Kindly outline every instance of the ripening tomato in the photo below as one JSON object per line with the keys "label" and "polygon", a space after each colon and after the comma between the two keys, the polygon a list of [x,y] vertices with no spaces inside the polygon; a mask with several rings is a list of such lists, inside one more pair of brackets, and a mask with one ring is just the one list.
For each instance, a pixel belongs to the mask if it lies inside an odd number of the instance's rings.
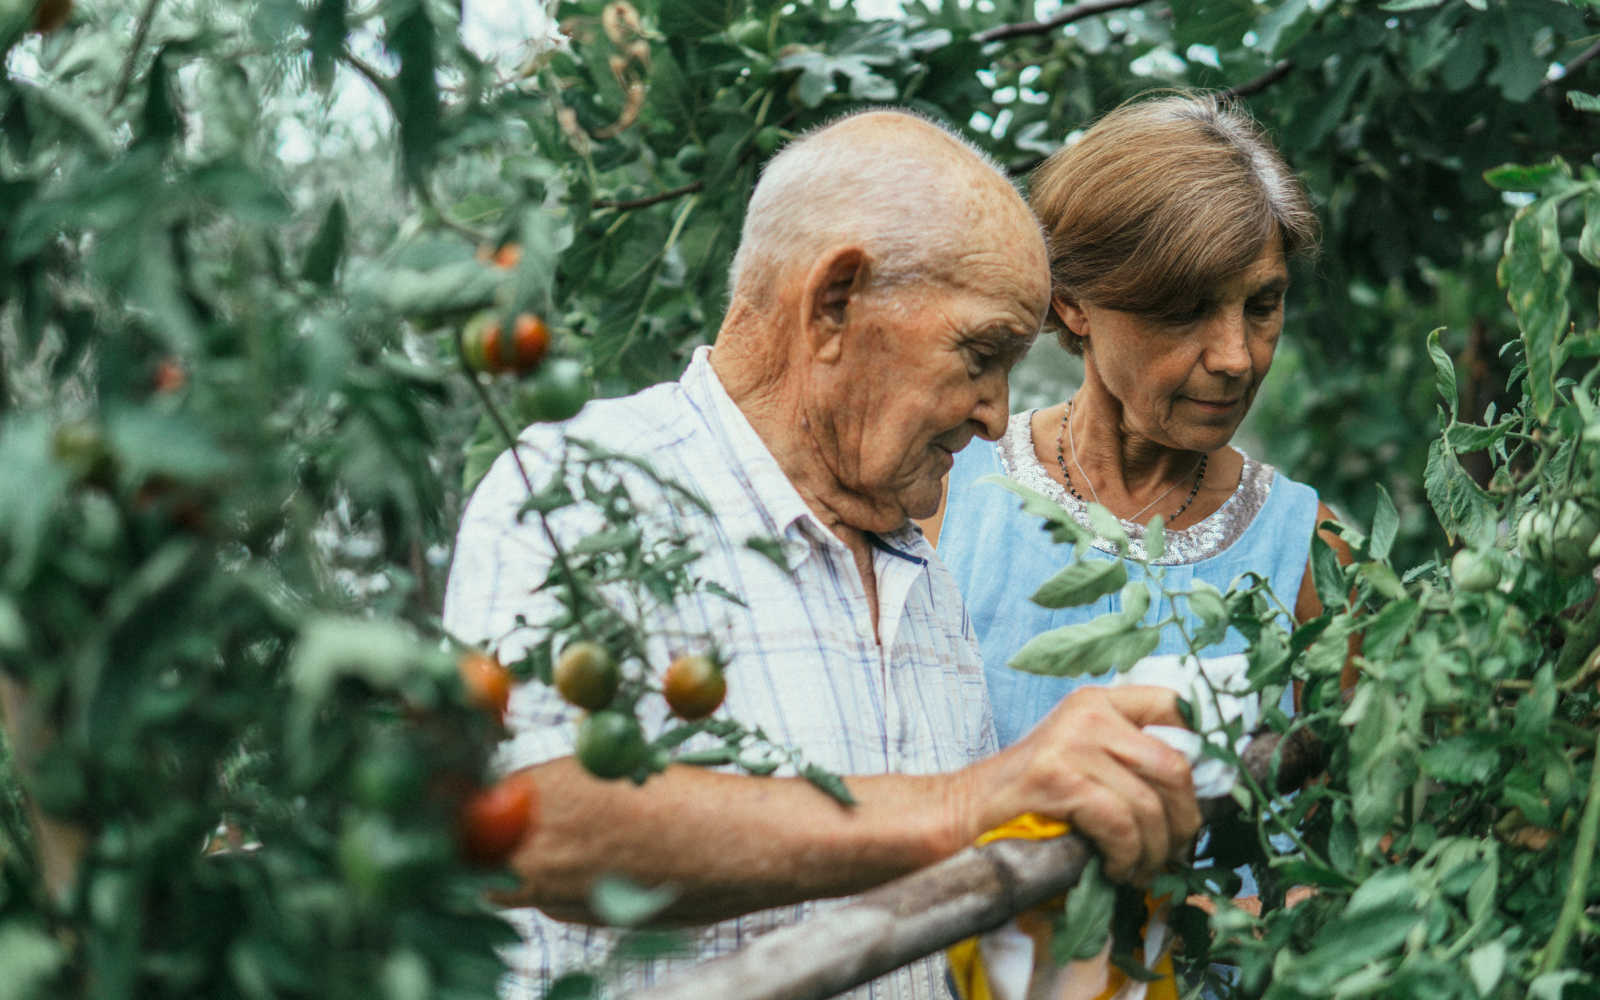
{"label": "ripening tomato", "polygon": [[159,394],[175,393],[184,389],[187,383],[187,373],[181,361],[173,356],[167,356],[159,362],[152,381],[154,391]]}
{"label": "ripening tomato", "polygon": [[620,673],[615,659],[605,647],[590,641],[578,641],[565,646],[553,670],[554,685],[565,700],[578,707],[594,711],[605,708],[615,695],[620,681]]}
{"label": "ripening tomato", "polygon": [[66,23],[72,11],[73,5],[72,0],[38,0],[34,10],[32,28],[36,33],[47,34],[56,31]]}
{"label": "ripening tomato", "polygon": [[517,398],[518,412],[528,422],[557,422],[569,419],[581,411],[591,397],[591,384],[584,372],[582,363],[574,359],[558,359],[543,366],[536,376],[518,388]]}
{"label": "ripening tomato", "polygon": [[502,864],[511,853],[534,829],[539,801],[538,788],[529,772],[517,772],[469,799],[462,808],[458,825],[459,841],[463,857],[472,865],[493,866]]}
{"label": "ripening tomato", "polygon": [[505,244],[496,251],[492,258],[495,265],[503,269],[513,269],[520,263],[523,253],[521,246],[515,242]]}
{"label": "ripening tomato", "polygon": [[467,324],[462,333],[462,347],[465,360],[473,370],[492,373],[507,372],[525,374],[537,369],[548,348],[550,334],[542,319],[530,313],[521,313],[515,319],[510,340],[506,339],[503,322],[492,310],[476,314]]}
{"label": "ripening tomato", "polygon": [[469,651],[458,660],[458,670],[470,703],[491,712],[497,721],[503,721],[513,684],[512,674],[495,657],[476,651]]}
{"label": "ripening tomato", "polygon": [[722,704],[726,694],[726,681],[720,668],[710,656],[698,654],[680,656],[672,661],[665,675],[663,690],[666,701],[678,715],[687,720],[694,721],[710,715]]}
{"label": "ripening tomato", "polygon": [[579,729],[574,753],[581,765],[593,775],[602,779],[613,780],[631,776],[645,760],[647,749],[639,723],[631,713],[603,710],[594,713],[584,720]]}

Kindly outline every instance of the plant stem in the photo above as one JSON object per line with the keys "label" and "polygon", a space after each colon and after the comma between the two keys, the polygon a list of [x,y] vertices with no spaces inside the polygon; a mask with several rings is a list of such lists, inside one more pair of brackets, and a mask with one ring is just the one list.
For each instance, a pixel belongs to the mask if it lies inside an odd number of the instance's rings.
{"label": "plant stem", "polygon": [[1538,972],[1542,974],[1554,970],[1562,959],[1583,915],[1591,866],[1595,852],[1597,832],[1600,828],[1600,738],[1597,738],[1597,759],[1592,769],[1591,780],[1574,855],[1569,885],[1556,927],[1539,958]]}

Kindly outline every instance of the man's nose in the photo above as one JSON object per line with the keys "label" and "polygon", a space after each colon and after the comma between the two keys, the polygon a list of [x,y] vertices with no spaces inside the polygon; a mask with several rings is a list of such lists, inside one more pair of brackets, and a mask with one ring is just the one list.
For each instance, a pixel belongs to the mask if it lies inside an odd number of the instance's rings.
{"label": "man's nose", "polygon": [[1204,366],[1209,372],[1225,375],[1230,378],[1242,378],[1251,371],[1251,362],[1248,347],[1248,332],[1243,310],[1236,312],[1226,311],[1216,317],[1207,332],[1207,341],[1203,358]]}
{"label": "man's nose", "polygon": [[979,398],[971,419],[980,425],[979,436],[989,441],[996,441],[1005,433],[1009,418],[1009,390],[1008,379],[1005,374],[996,373],[981,380],[979,384]]}

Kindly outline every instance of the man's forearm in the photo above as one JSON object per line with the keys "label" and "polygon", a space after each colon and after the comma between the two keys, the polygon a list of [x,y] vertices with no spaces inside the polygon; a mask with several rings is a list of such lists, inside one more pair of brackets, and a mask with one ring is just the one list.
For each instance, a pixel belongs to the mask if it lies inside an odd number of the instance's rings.
{"label": "man's forearm", "polygon": [[587,775],[572,759],[566,758],[533,768],[543,804],[537,832],[517,853],[512,866],[523,879],[522,889],[501,899],[508,904],[536,906],[562,920],[593,921],[586,902],[595,877],[612,872],[647,886],[673,884],[681,894],[666,916],[687,923],[707,923],[778,905],[856,893],[944,858],[966,844],[963,775],[850,777],[847,782],[859,805],[844,808],[802,779],[756,778],[674,767],[640,787],[624,781],[602,782]]}

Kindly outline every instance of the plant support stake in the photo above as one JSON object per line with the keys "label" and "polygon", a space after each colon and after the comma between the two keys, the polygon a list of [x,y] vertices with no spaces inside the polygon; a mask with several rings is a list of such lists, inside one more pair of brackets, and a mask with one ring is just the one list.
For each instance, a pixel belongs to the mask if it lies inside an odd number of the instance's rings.
{"label": "plant support stake", "polygon": [[[628,1000],[824,1000],[972,936],[997,928],[1020,913],[1067,892],[1077,882],[1094,849],[1087,839],[1070,834],[1043,841],[1002,840],[962,851],[948,859],[864,893],[853,902],[801,924],[771,932],[739,952],[699,965],[661,984],[631,994]],[[1322,769],[1322,746],[1308,730],[1300,730],[1282,742],[1277,788],[1294,789]],[[1242,754],[1245,765],[1259,784],[1269,781],[1273,754],[1281,741],[1277,733],[1263,733]],[[1203,811],[1233,806],[1231,797],[1202,803]]]}

